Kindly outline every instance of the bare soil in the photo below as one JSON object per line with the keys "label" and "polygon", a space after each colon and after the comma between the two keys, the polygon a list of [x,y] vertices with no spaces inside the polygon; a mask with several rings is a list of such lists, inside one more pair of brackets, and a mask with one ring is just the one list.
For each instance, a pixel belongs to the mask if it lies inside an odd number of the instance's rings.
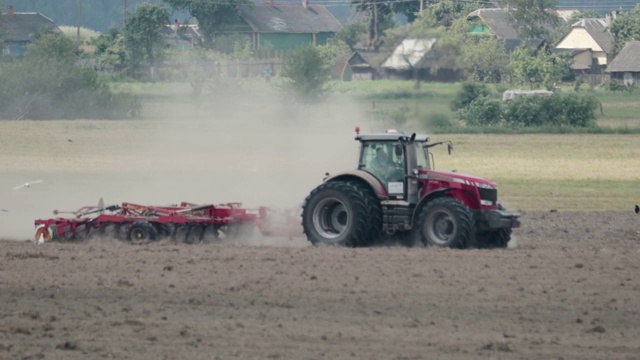
{"label": "bare soil", "polygon": [[[310,109],[279,105],[270,101],[229,102],[226,98],[194,110],[159,101],[148,108],[145,121],[112,121],[0,122],[0,210],[0,262],[0,359],[558,359],[638,359],[640,352],[640,217],[629,212],[524,212],[509,250],[453,250],[384,246],[362,249],[311,247],[305,239],[253,238],[233,243],[191,245],[167,242],[134,245],[108,238],[80,243],[49,243],[37,247],[30,240],[34,219],[50,217],[52,209],[71,210],[96,203],[101,196],[108,205],[124,201],[162,205],[178,201],[205,202],[245,201],[249,205],[297,205],[327,172],[352,168],[357,147],[352,138],[354,124],[368,131],[380,129],[365,122],[367,113],[346,103]],[[45,182],[14,192],[13,186],[40,178]]]}
{"label": "bare soil", "polygon": [[105,239],[79,243],[50,243],[39,246],[27,241],[0,241],[0,359],[76,359],[99,358],[136,359],[442,359],[638,359],[640,345],[640,218],[631,212],[526,212],[508,250],[450,250],[388,246],[360,249],[312,247],[303,239],[259,238],[233,244],[191,245],[165,242],[137,245]]}

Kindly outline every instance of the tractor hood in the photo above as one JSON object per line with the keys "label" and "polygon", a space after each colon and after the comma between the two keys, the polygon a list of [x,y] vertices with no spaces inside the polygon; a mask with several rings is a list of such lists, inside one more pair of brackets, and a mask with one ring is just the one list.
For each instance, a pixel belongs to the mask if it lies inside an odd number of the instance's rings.
{"label": "tractor hood", "polygon": [[431,170],[428,170],[423,173],[419,174],[421,178],[425,178],[446,181],[470,185],[486,188],[489,187],[496,189],[497,185],[495,182],[482,178],[467,174],[460,173],[456,172],[452,172]]}

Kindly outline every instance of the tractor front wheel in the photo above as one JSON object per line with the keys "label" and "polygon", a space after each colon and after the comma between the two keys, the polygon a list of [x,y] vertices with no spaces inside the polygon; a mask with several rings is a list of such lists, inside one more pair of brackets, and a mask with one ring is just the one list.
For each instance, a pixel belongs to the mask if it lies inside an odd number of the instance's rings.
{"label": "tractor front wheel", "polygon": [[480,234],[476,235],[479,247],[486,248],[506,248],[511,238],[512,230],[511,228],[505,228]]}
{"label": "tractor front wheel", "polygon": [[425,246],[429,246],[455,248],[464,248],[470,246],[473,240],[473,220],[471,212],[464,204],[457,200],[449,197],[441,197],[430,201],[421,211],[419,219],[419,230],[421,239]]}
{"label": "tractor front wheel", "polygon": [[368,218],[369,210],[363,193],[356,185],[346,182],[335,181],[322,184],[312,191],[305,201],[303,206],[302,219],[303,231],[313,245],[335,245],[352,247],[357,246],[362,246],[367,243],[370,223]]}

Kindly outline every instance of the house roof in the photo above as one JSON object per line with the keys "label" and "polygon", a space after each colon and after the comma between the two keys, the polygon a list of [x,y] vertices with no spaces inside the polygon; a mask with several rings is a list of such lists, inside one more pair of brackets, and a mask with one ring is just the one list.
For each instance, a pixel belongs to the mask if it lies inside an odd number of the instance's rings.
{"label": "house roof", "polygon": [[381,61],[381,55],[378,51],[374,50],[357,50],[354,55],[355,57],[355,54],[359,55],[363,60],[363,61],[367,63],[373,67],[379,66]]}
{"label": "house roof", "polygon": [[[513,51],[520,43],[520,36],[515,28],[511,24],[506,10],[502,8],[485,8],[481,9],[478,9],[468,14],[467,19],[478,16],[497,38],[501,40],[505,40],[505,44],[507,52]],[[529,39],[529,44],[537,48],[545,39]],[[547,29],[553,33],[554,29],[551,25],[547,25]],[[513,40],[518,40],[518,42],[514,42]],[[561,16],[561,21],[564,21]]]}
{"label": "house roof", "polygon": [[50,28],[60,33],[60,30],[52,20],[41,14],[33,12],[25,13],[19,13],[17,12],[12,15],[7,14],[7,13],[0,15],[0,37],[6,41],[17,42],[24,42],[33,41],[37,33],[41,30],[46,28]]}
{"label": "house roof", "polygon": [[509,39],[518,39],[519,37],[518,33],[511,25],[508,20],[507,14],[505,10],[501,8],[488,8],[484,9],[478,9],[470,13],[467,17],[468,18],[477,16],[482,20],[495,36],[502,40]]}
{"label": "house roof", "polygon": [[245,6],[239,7],[239,11],[240,17],[246,21],[253,31],[257,32],[272,33],[306,33],[337,32],[341,30],[342,26],[338,20],[327,10],[325,6],[316,4],[310,4],[305,7],[300,4],[257,4],[253,6]]}
{"label": "house roof", "polygon": [[395,48],[391,56],[383,63],[382,67],[385,68],[397,70],[408,70],[422,65],[423,60],[427,54],[433,47],[436,42],[435,37],[430,39],[406,39],[402,41],[402,43]]}
{"label": "house roof", "polygon": [[585,19],[582,19],[573,24],[571,28],[584,28],[603,50],[605,53],[609,54],[612,48],[614,41],[612,34],[608,31],[608,27],[605,19],[589,18]]}
{"label": "house roof", "polygon": [[608,72],[640,72],[640,41],[628,41],[619,53],[609,65],[605,71]]}

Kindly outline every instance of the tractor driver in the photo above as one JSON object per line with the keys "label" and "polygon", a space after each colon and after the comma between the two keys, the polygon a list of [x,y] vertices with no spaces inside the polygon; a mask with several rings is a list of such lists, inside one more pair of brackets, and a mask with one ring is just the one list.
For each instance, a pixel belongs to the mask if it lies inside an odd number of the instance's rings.
{"label": "tractor driver", "polygon": [[375,157],[371,163],[371,171],[383,178],[388,177],[391,172],[395,169],[395,163],[390,159],[390,155],[386,154],[386,153],[383,147],[379,147],[376,151]]}

